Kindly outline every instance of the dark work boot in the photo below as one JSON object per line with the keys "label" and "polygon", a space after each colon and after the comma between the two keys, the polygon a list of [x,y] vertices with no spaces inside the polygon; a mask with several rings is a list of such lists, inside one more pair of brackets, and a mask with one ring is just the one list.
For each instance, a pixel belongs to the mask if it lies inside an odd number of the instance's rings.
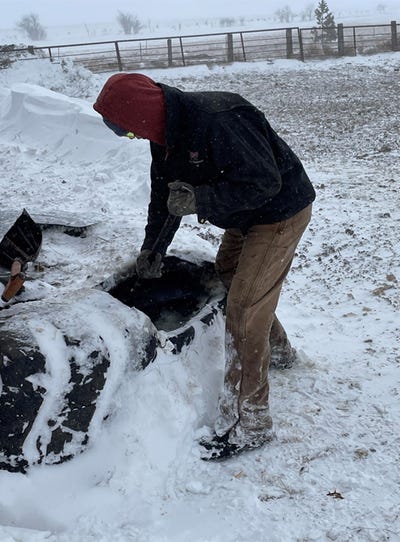
{"label": "dark work boot", "polygon": [[234,455],[240,451],[238,445],[229,442],[229,432],[221,436],[215,434],[208,439],[204,438],[199,441],[200,446],[204,449],[201,452],[201,459],[205,460],[224,459],[228,458]]}
{"label": "dark work boot", "polygon": [[289,345],[289,348],[284,348],[276,346],[271,348],[270,368],[280,369],[282,370],[291,368],[295,364],[298,359],[296,350]]}
{"label": "dark work boot", "polygon": [[269,338],[270,348],[270,367],[278,369],[287,369],[293,366],[297,358],[296,351],[291,345],[290,342],[282,325],[276,316],[275,317],[271,329]]}
{"label": "dark work boot", "polygon": [[199,443],[202,448],[201,459],[208,461],[209,460],[218,460],[227,459],[240,453],[258,448],[271,440],[271,436],[267,431],[264,438],[259,438],[253,442],[251,440],[244,443],[236,443],[230,442],[229,437],[230,433],[228,432],[221,436],[214,433],[214,435],[208,439],[204,438],[199,441]]}

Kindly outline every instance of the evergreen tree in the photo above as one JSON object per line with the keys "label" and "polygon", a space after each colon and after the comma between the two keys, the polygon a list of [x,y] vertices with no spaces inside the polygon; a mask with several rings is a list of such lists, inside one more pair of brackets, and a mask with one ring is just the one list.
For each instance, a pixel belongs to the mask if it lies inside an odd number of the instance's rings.
{"label": "evergreen tree", "polygon": [[315,41],[319,41],[326,42],[335,41],[337,38],[336,22],[335,24],[334,16],[330,10],[325,0],[320,0],[318,5],[314,12],[317,24],[321,30],[320,34],[316,28],[314,34]]}

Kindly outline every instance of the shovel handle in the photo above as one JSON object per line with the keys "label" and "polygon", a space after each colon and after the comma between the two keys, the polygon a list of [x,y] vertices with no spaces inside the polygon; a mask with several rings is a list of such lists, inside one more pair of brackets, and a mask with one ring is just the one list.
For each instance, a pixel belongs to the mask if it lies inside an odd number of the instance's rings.
{"label": "shovel handle", "polygon": [[149,257],[150,261],[154,260],[155,254],[158,253],[164,254],[168,246],[169,242],[169,238],[170,234],[174,232],[179,224],[181,217],[169,214],[166,219],[162,228],[156,240],[151,249],[151,253]]}

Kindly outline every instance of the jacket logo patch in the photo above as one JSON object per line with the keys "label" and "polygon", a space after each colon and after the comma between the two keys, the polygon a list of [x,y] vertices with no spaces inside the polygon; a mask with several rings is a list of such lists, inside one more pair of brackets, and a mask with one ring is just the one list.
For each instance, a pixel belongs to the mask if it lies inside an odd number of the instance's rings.
{"label": "jacket logo patch", "polygon": [[189,151],[189,163],[196,165],[201,163],[205,161],[201,159],[199,159],[199,152],[197,151]]}

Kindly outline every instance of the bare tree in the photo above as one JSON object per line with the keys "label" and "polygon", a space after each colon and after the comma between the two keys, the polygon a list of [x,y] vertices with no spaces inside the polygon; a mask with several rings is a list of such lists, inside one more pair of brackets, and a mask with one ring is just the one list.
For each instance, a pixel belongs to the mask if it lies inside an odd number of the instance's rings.
{"label": "bare tree", "polygon": [[44,40],[46,37],[46,32],[42,25],[40,24],[38,15],[34,14],[26,15],[21,18],[21,20],[17,24],[17,28],[23,31],[27,34],[28,38],[34,41],[40,40]]}
{"label": "bare tree", "polygon": [[122,29],[125,34],[136,34],[144,27],[138,18],[138,17],[129,13],[124,13],[120,11],[117,17],[117,22],[121,25]]}
{"label": "bare tree", "polygon": [[235,23],[235,18],[231,17],[222,17],[224,18],[220,18],[219,22],[221,27],[230,27],[234,25]]}
{"label": "bare tree", "polygon": [[276,16],[280,22],[290,23],[293,19],[295,15],[292,11],[290,7],[287,5],[282,8],[277,10],[275,13]]}
{"label": "bare tree", "polygon": [[303,10],[301,13],[301,20],[304,21],[311,21],[313,17],[314,9],[314,5],[311,3],[309,3]]}

